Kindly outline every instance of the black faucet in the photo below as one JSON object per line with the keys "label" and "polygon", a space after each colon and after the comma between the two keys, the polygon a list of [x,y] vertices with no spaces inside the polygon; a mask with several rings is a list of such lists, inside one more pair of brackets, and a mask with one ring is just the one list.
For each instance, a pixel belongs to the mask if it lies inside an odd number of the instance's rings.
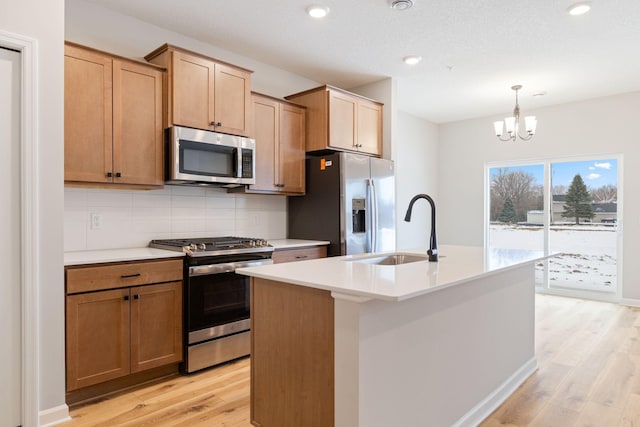
{"label": "black faucet", "polygon": [[412,209],[414,204],[417,200],[422,198],[427,200],[431,206],[431,230],[428,254],[430,262],[438,262],[438,254],[436,234],[436,211],[435,204],[432,198],[425,194],[418,194],[412,198],[410,202],[405,216],[404,221],[410,222],[411,218]]}

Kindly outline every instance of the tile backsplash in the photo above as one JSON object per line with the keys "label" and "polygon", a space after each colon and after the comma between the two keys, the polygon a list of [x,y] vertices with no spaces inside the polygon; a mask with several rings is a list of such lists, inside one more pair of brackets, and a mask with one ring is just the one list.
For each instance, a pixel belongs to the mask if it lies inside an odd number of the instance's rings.
{"label": "tile backsplash", "polygon": [[228,194],[225,189],[170,186],[158,190],[128,190],[65,188],[65,199],[64,250],[69,251],[145,247],[153,239],[188,237],[206,237],[232,235],[270,239],[286,238],[286,196]]}

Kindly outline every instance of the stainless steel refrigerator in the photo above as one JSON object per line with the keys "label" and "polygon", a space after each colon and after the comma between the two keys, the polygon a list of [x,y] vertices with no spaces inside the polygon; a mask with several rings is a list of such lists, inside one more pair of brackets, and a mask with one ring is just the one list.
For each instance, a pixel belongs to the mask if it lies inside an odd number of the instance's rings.
{"label": "stainless steel refrigerator", "polygon": [[288,197],[288,237],[294,239],[326,240],[331,242],[328,248],[328,256],[344,255],[395,250],[396,233],[395,228],[395,186],[394,165],[392,161],[363,155],[341,152],[306,159],[306,196]]}

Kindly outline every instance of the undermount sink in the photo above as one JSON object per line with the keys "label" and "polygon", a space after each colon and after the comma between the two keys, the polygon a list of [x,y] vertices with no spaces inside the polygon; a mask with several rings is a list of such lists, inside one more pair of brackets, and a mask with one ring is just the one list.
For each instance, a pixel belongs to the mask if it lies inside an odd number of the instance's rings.
{"label": "undermount sink", "polygon": [[363,263],[379,265],[399,265],[416,262],[423,261],[428,261],[429,257],[428,255],[409,254],[397,253],[399,254],[390,254],[386,255],[355,259],[350,260],[348,261]]}

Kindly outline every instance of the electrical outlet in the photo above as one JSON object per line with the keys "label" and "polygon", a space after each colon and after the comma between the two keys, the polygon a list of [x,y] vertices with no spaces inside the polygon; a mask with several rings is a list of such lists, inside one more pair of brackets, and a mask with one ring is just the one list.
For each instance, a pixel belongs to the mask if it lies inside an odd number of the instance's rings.
{"label": "electrical outlet", "polygon": [[102,229],[103,225],[103,215],[99,213],[91,213],[90,216],[90,220],[91,220],[90,224],[90,228],[93,230],[98,230]]}

